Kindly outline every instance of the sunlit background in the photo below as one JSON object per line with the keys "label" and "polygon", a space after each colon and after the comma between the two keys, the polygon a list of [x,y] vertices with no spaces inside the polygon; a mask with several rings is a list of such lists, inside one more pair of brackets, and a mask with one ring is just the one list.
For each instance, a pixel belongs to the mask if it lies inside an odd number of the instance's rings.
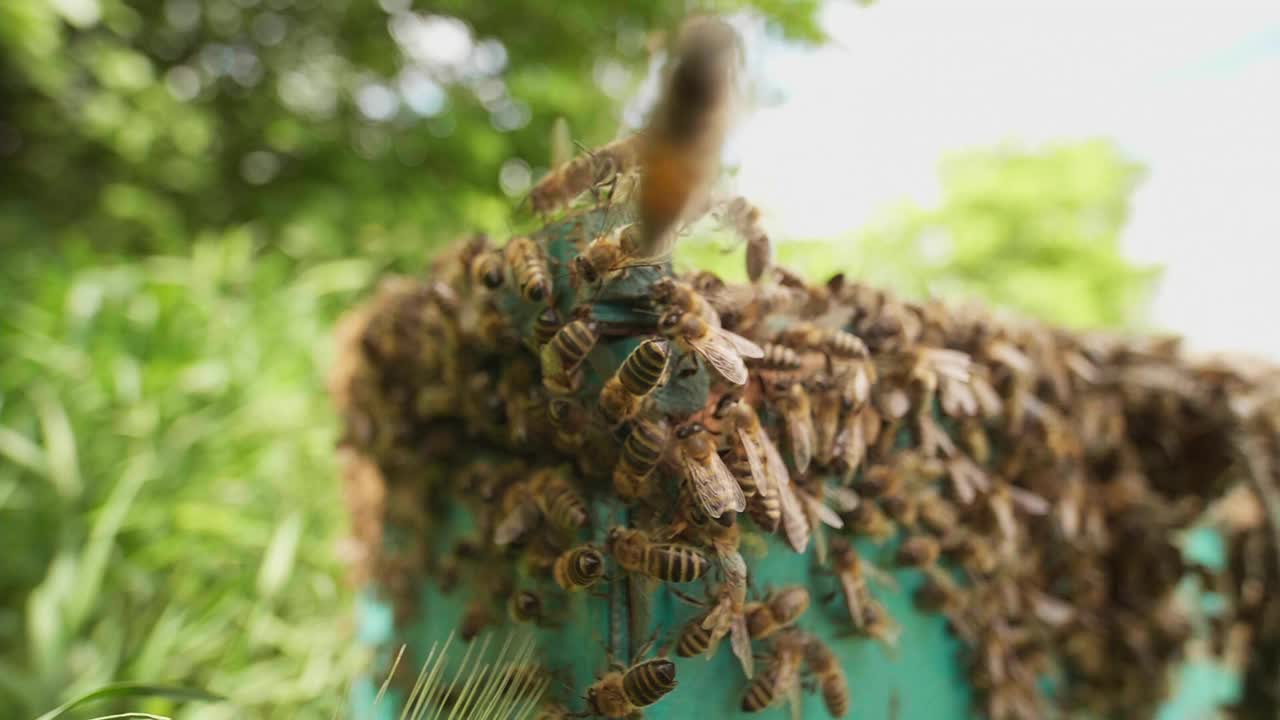
{"label": "sunlit background", "polygon": [[[343,573],[345,512],[332,458],[336,426],[323,391],[333,323],[388,271],[416,272],[439,245],[477,227],[500,237],[534,222],[518,202],[548,165],[550,126],[561,115],[586,147],[643,122],[664,38],[688,7],[674,0],[629,4],[536,0],[334,3],[293,0],[4,0],[0,8],[0,477],[0,715],[27,718],[107,681],[172,681],[229,695],[236,703],[176,707],[164,699],[118,706],[191,718],[331,717],[362,661],[351,622],[352,590]],[[1177,330],[1196,347],[1280,355],[1277,324],[1280,224],[1280,7],[1273,3],[1062,2],[761,0],[724,4],[748,42],[744,108],[726,153],[733,187],[763,207],[782,262],[818,276],[844,270],[908,294],[970,298],[1076,326]],[[681,262],[741,275],[741,249],[709,225],[710,239],[683,244]]]}

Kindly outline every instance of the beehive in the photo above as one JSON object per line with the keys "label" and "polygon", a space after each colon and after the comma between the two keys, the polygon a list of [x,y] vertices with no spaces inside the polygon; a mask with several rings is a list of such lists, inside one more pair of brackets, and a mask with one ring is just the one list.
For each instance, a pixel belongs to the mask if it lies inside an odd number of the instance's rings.
{"label": "beehive", "polygon": [[[1277,619],[1273,602],[1280,442],[1280,375],[1268,365],[1188,360],[1176,340],[1127,338],[1070,332],[968,306],[908,302],[841,275],[812,284],[767,263],[767,237],[747,221],[752,284],[726,284],[708,273],[674,274],[668,258],[635,255],[654,223],[633,155],[624,142],[569,166],[591,190],[538,231],[497,244],[477,235],[439,256],[424,277],[389,278],[371,301],[344,320],[331,390],[346,427],[341,452],[368,596],[367,632],[386,654],[404,640],[422,649],[456,629],[466,636],[522,624],[538,635],[541,667],[555,680],[546,711],[620,716],[595,691],[611,660],[673,659],[677,688],[625,688],[621,697],[651,718],[732,717],[753,705],[794,703],[810,718],[827,712],[817,658],[824,647],[836,653],[858,717],[1039,717],[1061,708],[1119,717],[1150,717],[1170,695],[1173,669],[1195,654],[1249,666],[1244,695],[1258,708],[1274,702]],[[581,591],[569,591],[556,579],[556,560],[584,547],[601,553],[603,576]],[[711,659],[677,657],[681,635],[714,609],[725,621]],[[1229,561],[1217,567],[1183,551],[1186,534],[1208,523],[1225,531]],[[757,633],[757,622],[783,590],[808,593],[809,609]],[[614,530],[644,532],[653,561],[636,560]],[[649,374],[619,372],[642,342],[650,353]],[[1227,601],[1206,614],[1187,602],[1188,587]],[[624,381],[623,403],[602,403],[602,390],[614,377]],[[734,203],[728,215],[750,218],[749,205]],[[762,508],[779,505],[780,522]]]}

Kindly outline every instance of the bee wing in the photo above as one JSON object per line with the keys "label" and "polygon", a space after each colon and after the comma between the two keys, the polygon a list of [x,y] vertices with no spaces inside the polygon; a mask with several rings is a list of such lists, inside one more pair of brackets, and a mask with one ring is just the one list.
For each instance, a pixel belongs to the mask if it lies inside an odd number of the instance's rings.
{"label": "bee wing", "polygon": [[744,358],[757,359],[763,358],[765,354],[763,349],[758,345],[752,341],[742,336],[730,331],[721,328],[714,331],[732,346],[737,353]]}
{"label": "bee wing", "polygon": [[721,375],[732,384],[745,385],[750,377],[742,356],[726,338],[725,331],[713,328],[707,334],[700,338],[688,340],[691,347]]}
{"label": "bee wing", "polygon": [[747,678],[752,678],[754,673],[754,658],[752,652],[750,638],[745,618],[739,613],[732,619],[730,627],[730,637],[732,651],[742,667],[744,673]]}
{"label": "bee wing", "polygon": [[795,489],[789,484],[778,487],[779,493],[782,526],[788,542],[796,552],[802,553],[806,551],[811,535],[811,527],[799,500],[795,495]]}
{"label": "bee wing", "polygon": [[765,447],[759,438],[739,427],[738,435],[750,467],[751,473],[762,495],[767,496],[771,485],[770,473],[766,472],[766,464],[767,460]]}
{"label": "bee wing", "polygon": [[845,599],[850,619],[855,627],[861,629],[864,624],[864,615],[860,595],[860,580],[850,572],[844,572],[839,575],[839,581],[841,588],[841,593]]}
{"label": "bee wing", "polygon": [[788,413],[787,422],[792,454],[797,470],[802,473],[807,470],[812,459],[814,443],[814,428],[811,415],[807,413],[792,412]]}
{"label": "bee wing", "polygon": [[1009,486],[1008,490],[1013,502],[1019,509],[1028,514],[1041,515],[1047,514],[1051,508],[1050,502],[1038,494],[1015,486]]}
{"label": "bee wing", "polygon": [[830,527],[838,529],[843,528],[844,524],[842,520],[836,512],[823,502],[812,496],[807,493],[797,493],[802,499],[808,510],[810,517]]}
{"label": "bee wing", "polygon": [[789,471],[778,450],[770,438],[763,434],[758,438],[764,452],[766,473],[770,479],[771,487],[779,488],[790,484]]}
{"label": "bee wing", "polygon": [[746,508],[746,499],[740,487],[718,454],[712,453],[709,458],[709,462],[704,465],[690,459],[682,449],[680,455],[681,464],[694,496],[705,513],[712,518],[720,518],[726,510],[741,512]]}
{"label": "bee wing", "polygon": [[540,512],[536,505],[532,503],[526,503],[518,506],[511,512],[506,515],[494,530],[494,544],[501,546],[509,544],[517,539],[527,531],[537,519]]}

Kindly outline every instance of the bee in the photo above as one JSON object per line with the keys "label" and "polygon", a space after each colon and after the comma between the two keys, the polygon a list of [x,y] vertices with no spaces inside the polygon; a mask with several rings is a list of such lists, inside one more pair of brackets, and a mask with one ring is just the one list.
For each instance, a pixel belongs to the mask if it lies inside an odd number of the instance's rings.
{"label": "bee", "polygon": [[550,302],[552,298],[552,284],[550,268],[542,247],[529,236],[517,236],[510,240],[505,249],[505,261],[521,297],[526,301],[532,303]]}
{"label": "bee", "polygon": [[862,634],[878,641],[891,650],[895,648],[901,630],[883,605],[870,594],[869,590],[864,587],[860,594],[861,616],[861,622],[856,626]]}
{"label": "bee", "polygon": [[469,270],[472,282],[492,291],[501,287],[505,280],[504,259],[502,253],[498,251],[487,251],[475,255],[471,261]]}
{"label": "bee", "polygon": [[546,621],[542,600],[536,593],[528,590],[521,590],[512,595],[508,604],[508,612],[512,622],[523,623],[532,623],[542,626]]}
{"label": "bee", "polygon": [[876,503],[864,501],[859,503],[856,507],[842,515],[842,519],[846,521],[846,525],[854,534],[868,537],[880,541],[887,539],[893,535],[895,528],[893,521],[881,510]]}
{"label": "bee", "polygon": [[850,619],[855,628],[861,628],[866,622],[864,598],[869,597],[867,578],[875,577],[885,584],[893,585],[892,578],[886,575],[873,565],[865,562],[860,555],[847,540],[840,536],[832,539],[830,561],[830,567],[838,582],[840,594],[846,605]]}
{"label": "bee", "polygon": [[667,311],[660,317],[658,325],[660,331],[675,342],[682,351],[694,353],[705,361],[729,382],[735,385],[745,385],[750,376],[743,358],[761,358],[764,350],[750,340],[720,327],[718,317],[713,314],[714,322],[709,322],[705,317],[690,311],[674,308]]}
{"label": "bee", "polygon": [[768,235],[762,226],[759,209],[742,197],[735,197],[724,210],[724,218],[746,244],[746,267],[749,280],[756,284],[772,264],[772,246]]}
{"label": "bee", "polygon": [[546,345],[541,349],[541,364],[544,384],[550,392],[561,395],[574,393],[581,384],[583,376],[578,372],[579,367],[594,347],[599,338],[597,325],[593,322],[576,318],[560,328]]}
{"label": "bee", "polygon": [[[730,635],[733,652],[747,677],[754,675],[754,659],[751,652],[751,640],[745,619],[746,569],[739,556],[737,562],[726,563],[725,570],[726,581],[717,590],[715,601],[706,612],[697,615],[682,627],[677,638],[677,656],[690,657],[700,654],[706,654],[709,660],[726,634]],[[671,591],[687,603],[706,608],[706,604],[673,590]]]}
{"label": "bee", "polygon": [[958,526],[959,521],[954,507],[938,493],[929,493],[919,497],[917,501],[919,522],[925,529],[934,534],[943,537],[950,535]]}
{"label": "bee", "polygon": [[880,507],[888,517],[901,526],[912,526],[916,524],[919,513],[919,500],[917,495],[900,490],[884,495],[879,498]]}
{"label": "bee", "polygon": [[620,276],[632,267],[652,267],[661,265],[671,254],[665,253],[650,257],[638,255],[637,241],[640,231],[637,225],[626,225],[614,231],[595,237],[582,252],[573,259],[571,270],[575,282],[584,283],[589,287],[598,289],[608,282]]}
{"label": "bee", "polygon": [[801,383],[788,378],[780,378],[769,384],[770,399],[780,410],[787,428],[787,435],[793,462],[797,470],[802,473],[807,471],[813,456],[815,441],[815,431],[809,395]]}
{"label": "bee", "polygon": [[941,552],[940,543],[930,535],[911,535],[903,540],[896,553],[896,561],[899,567],[906,567],[919,568],[931,566],[935,564]]}
{"label": "bee", "polygon": [[[777,532],[781,519],[781,505],[778,491],[771,488],[769,492],[761,492],[747,498],[747,513],[761,530],[767,533]],[[731,469],[740,480],[742,468],[731,465]],[[735,459],[735,462],[741,463],[746,461]],[[750,472],[749,466],[746,470]]]}
{"label": "bee", "polygon": [[824,704],[830,716],[834,718],[842,718],[847,714],[850,702],[850,693],[846,677],[838,659],[829,647],[817,637],[810,637],[806,648],[805,663],[807,670],[816,677],[823,698]]}
{"label": "bee", "polygon": [[790,477],[786,465],[776,447],[764,429],[757,414],[750,404],[726,395],[718,403],[712,417],[726,423],[739,443],[735,452],[744,458],[750,470],[750,478],[745,480],[743,474],[737,474],[744,492],[749,495],[759,493],[772,494],[777,492],[776,488],[790,483]]}
{"label": "bee", "polygon": [[581,448],[585,442],[585,432],[588,419],[585,408],[579,403],[562,398],[553,398],[547,405],[547,417],[554,431],[555,440],[558,448],[566,452],[573,452]]}
{"label": "bee", "polygon": [[761,602],[748,603],[744,609],[749,634],[752,639],[764,639],[793,624],[808,609],[811,600],[809,592],[803,586],[792,585],[773,592]]}
{"label": "bee", "polygon": [[553,577],[558,586],[567,591],[574,592],[591,587],[604,576],[605,563],[603,554],[595,546],[583,545],[568,550],[557,557],[553,566]]}
{"label": "bee", "polygon": [[554,308],[548,307],[538,314],[533,323],[532,330],[533,343],[535,352],[539,350],[551,340],[564,324]]}
{"label": "bee", "polygon": [[741,512],[747,507],[744,493],[716,451],[716,443],[700,423],[693,422],[681,426],[676,432],[677,443],[676,452],[677,461],[691,494],[702,512],[712,519],[719,519],[726,511]]}
{"label": "bee", "polygon": [[540,516],[540,510],[535,502],[528,483],[524,482],[511,483],[504,491],[499,502],[498,522],[494,530],[493,540],[496,545],[501,546],[507,545],[521,538],[537,524]]}
{"label": "bee", "polygon": [[487,601],[479,597],[471,599],[460,621],[459,634],[463,641],[469,642],[477,636],[487,627],[495,621]]}
{"label": "bee", "polygon": [[662,457],[665,452],[670,432],[670,425],[663,418],[646,418],[632,424],[631,429],[624,443],[613,473],[614,488],[621,498],[629,502],[634,501],[646,494],[647,479]]}
{"label": "bee", "polygon": [[662,95],[645,132],[641,154],[642,176],[639,191],[639,213],[643,232],[642,245],[646,248],[655,248],[668,237],[670,230],[696,205],[703,201],[706,186],[717,175],[721,148],[726,133],[734,82],[740,54],[740,44],[736,32],[721,20],[709,16],[689,20],[681,30],[664,83]]}
{"label": "bee", "polygon": [[778,342],[797,349],[822,352],[832,357],[850,360],[861,360],[869,357],[868,348],[861,338],[848,331],[822,327],[813,322],[803,321],[790,324],[778,337]]}
{"label": "bee", "polygon": [[615,425],[635,415],[644,399],[661,381],[665,374],[669,358],[669,350],[666,342],[652,338],[644,341],[629,354],[615,374],[608,379],[601,390],[599,401],[602,412],[610,423]]}
{"label": "bee", "polygon": [[707,612],[694,617],[683,625],[677,637],[676,646],[676,653],[678,657],[692,657],[706,653],[711,654],[718,645],[718,641],[712,636],[712,631],[703,624],[707,617]]}
{"label": "bee", "polygon": [[705,574],[710,564],[706,556],[693,547],[672,543],[653,543],[645,531],[616,527],[609,532],[606,543],[606,549],[624,570],[669,582],[683,583],[695,581]]}
{"label": "bee", "polygon": [[537,473],[530,479],[530,492],[542,513],[555,527],[568,531],[572,531],[584,528],[589,520],[585,504],[574,488],[556,470],[548,469]]}
{"label": "bee", "polygon": [[792,631],[782,635],[775,641],[769,662],[764,671],[758,674],[747,688],[740,706],[743,712],[758,712],[793,694],[798,687],[799,672],[807,644],[805,637],[801,633]]}
{"label": "bee", "polygon": [[590,714],[606,718],[626,718],[637,714],[637,710],[655,703],[677,687],[675,663],[665,658],[656,658],[635,664],[624,670],[614,670],[608,673],[589,688],[585,697]]}
{"label": "bee", "polygon": [[798,553],[804,553],[812,536],[812,527],[803,503],[796,490],[790,483],[777,488],[781,526],[789,545]]}
{"label": "bee", "polygon": [[764,370],[783,372],[791,372],[800,370],[803,365],[803,361],[799,353],[788,346],[776,343],[766,343],[762,346],[763,356],[756,360],[752,364]]}
{"label": "bee", "polygon": [[913,598],[915,605],[920,609],[935,612],[942,612],[955,610],[962,606],[964,596],[960,587],[946,571],[936,566],[925,568],[925,581],[916,591]]}
{"label": "bee", "polygon": [[842,419],[845,413],[840,397],[835,388],[833,379],[822,374],[813,381],[814,390],[812,402],[815,447],[814,452],[816,460],[823,465],[829,465],[834,458],[837,448],[837,438],[842,428]]}
{"label": "bee", "polygon": [[552,213],[564,207],[588,190],[612,184],[618,176],[624,175],[638,165],[642,138],[638,133],[594,149],[555,168],[536,183],[530,191],[529,197],[533,210],[540,214]]}

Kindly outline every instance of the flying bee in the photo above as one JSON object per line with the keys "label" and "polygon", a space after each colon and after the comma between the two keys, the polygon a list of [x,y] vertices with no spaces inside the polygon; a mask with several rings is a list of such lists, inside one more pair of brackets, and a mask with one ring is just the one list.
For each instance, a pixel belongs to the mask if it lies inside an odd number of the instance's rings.
{"label": "flying bee", "polygon": [[939,541],[930,535],[912,535],[903,540],[896,553],[896,561],[899,567],[905,567],[920,568],[932,566],[936,563],[941,552]]}
{"label": "flying bee", "polygon": [[560,165],[538,181],[530,191],[529,197],[533,210],[540,214],[550,214],[562,208],[587,191],[615,183],[618,177],[629,173],[638,163],[642,137],[638,134],[633,134],[587,152]]}
{"label": "flying bee", "polygon": [[505,261],[521,297],[526,301],[532,303],[550,303],[552,298],[552,278],[547,259],[541,246],[531,238],[526,236],[518,236],[511,239],[505,247]]}
{"label": "flying bee", "polygon": [[656,248],[666,241],[673,227],[695,206],[704,201],[707,186],[719,170],[719,158],[729,119],[734,82],[740,59],[740,41],[732,27],[715,17],[697,17],[682,26],[664,81],[662,95],[650,118],[641,153],[642,175],[638,201],[644,248]]}
{"label": "flying bee", "polygon": [[653,543],[645,531],[616,527],[610,531],[606,543],[606,549],[624,570],[668,582],[682,583],[695,581],[705,574],[710,564],[706,556],[696,549],[686,545],[671,543]]}
{"label": "flying bee", "polygon": [[747,507],[744,493],[716,451],[716,442],[700,423],[693,422],[681,426],[676,432],[677,443],[676,450],[677,463],[691,494],[703,513],[714,519],[719,519],[726,511],[741,512]]}
{"label": "flying bee", "polygon": [[555,432],[556,447],[566,452],[573,452],[581,448],[586,441],[587,410],[579,403],[561,398],[552,398],[551,402],[547,403],[547,418],[551,423],[551,427]]}
{"label": "flying bee", "polygon": [[763,356],[751,364],[765,370],[783,372],[791,372],[800,370],[803,364],[800,354],[788,346],[776,343],[766,343],[762,346]]}
{"label": "flying bee", "polygon": [[745,693],[740,707],[743,712],[757,712],[765,709],[785,698],[791,697],[797,691],[801,664],[805,657],[806,639],[802,633],[791,631],[779,636],[773,645],[773,652],[765,669],[754,678]]}
{"label": "flying bee", "polygon": [[553,566],[553,577],[558,586],[567,591],[574,592],[591,587],[604,576],[605,563],[603,553],[593,545],[582,545],[565,551],[556,560]]}
{"label": "flying bee", "polygon": [[638,709],[654,704],[677,686],[675,663],[665,658],[656,658],[635,664],[624,670],[616,669],[609,672],[587,690],[586,699],[588,710],[593,715],[608,718],[627,718],[638,715]]}
{"label": "flying bee", "polygon": [[589,519],[585,504],[571,484],[563,478],[557,470],[547,469],[535,474],[530,480],[530,492],[543,515],[556,527],[566,531],[575,531],[586,526]]}
{"label": "flying bee", "polygon": [[561,395],[573,393],[581,384],[583,376],[577,370],[599,340],[598,327],[594,322],[581,319],[575,319],[560,328],[546,345],[541,349],[541,364],[544,384],[550,392]]}
{"label": "flying bee", "polygon": [[799,584],[785,587],[769,594],[764,601],[749,603],[744,608],[748,631],[752,639],[764,639],[793,624],[809,607],[811,600],[808,590]]}
{"label": "flying bee", "polygon": [[750,340],[720,327],[718,317],[714,324],[698,314],[678,309],[670,309],[660,317],[658,325],[660,331],[675,342],[682,351],[694,353],[705,361],[729,382],[735,385],[745,385],[750,376],[743,358],[758,358],[763,356],[763,350]]}
{"label": "flying bee", "polygon": [[659,384],[665,374],[669,358],[669,349],[666,342],[652,338],[644,341],[629,354],[615,374],[608,379],[601,390],[599,401],[602,412],[611,425],[615,425],[635,415],[641,407],[643,399]]}
{"label": "flying bee", "polygon": [[746,244],[746,267],[749,280],[756,284],[772,264],[772,245],[761,221],[761,214],[759,209],[742,197],[736,197],[728,203],[723,212],[724,219]]}
{"label": "flying bee", "polygon": [[663,418],[646,418],[633,423],[623,446],[613,473],[613,488],[624,501],[632,502],[647,494],[647,479],[664,455],[670,433],[670,425]]}
{"label": "flying bee", "polygon": [[795,467],[801,473],[806,472],[812,459],[815,442],[815,431],[809,395],[802,383],[789,378],[779,378],[768,384],[767,388],[772,403],[779,408],[787,428],[789,447]]}
{"label": "flying bee", "polygon": [[498,251],[487,251],[478,254],[472,258],[469,270],[472,282],[492,291],[501,287],[505,280],[504,259],[502,253]]}
{"label": "flying bee", "polygon": [[806,668],[817,680],[825,706],[830,716],[834,718],[842,718],[847,714],[850,703],[850,695],[847,679],[839,661],[832,650],[815,636],[808,638],[805,657]]}

